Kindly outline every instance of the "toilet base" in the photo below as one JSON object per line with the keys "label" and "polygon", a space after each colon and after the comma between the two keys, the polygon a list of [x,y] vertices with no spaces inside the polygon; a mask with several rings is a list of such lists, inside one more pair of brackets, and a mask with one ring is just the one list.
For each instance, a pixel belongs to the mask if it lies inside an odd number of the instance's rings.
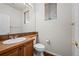
{"label": "toilet base", "polygon": [[44,56],[44,52],[42,52],[36,51],[34,54],[34,56]]}

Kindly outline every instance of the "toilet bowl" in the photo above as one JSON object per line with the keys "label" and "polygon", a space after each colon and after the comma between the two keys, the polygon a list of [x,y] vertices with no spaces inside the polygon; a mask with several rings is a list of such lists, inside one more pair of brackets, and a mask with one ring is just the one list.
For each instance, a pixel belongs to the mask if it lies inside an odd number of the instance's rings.
{"label": "toilet bowl", "polygon": [[39,56],[43,56],[43,53],[45,49],[45,46],[43,44],[39,43],[38,43],[34,45],[35,50],[37,51],[37,55]]}
{"label": "toilet bowl", "polygon": [[34,45],[34,47],[37,51],[42,52],[44,51],[45,47],[43,44],[39,43],[38,43]]}
{"label": "toilet bowl", "polygon": [[43,56],[43,53],[45,49],[45,46],[42,44],[37,42],[37,37],[36,35],[34,42],[33,41],[34,45],[34,48],[36,52],[34,55],[41,56]]}

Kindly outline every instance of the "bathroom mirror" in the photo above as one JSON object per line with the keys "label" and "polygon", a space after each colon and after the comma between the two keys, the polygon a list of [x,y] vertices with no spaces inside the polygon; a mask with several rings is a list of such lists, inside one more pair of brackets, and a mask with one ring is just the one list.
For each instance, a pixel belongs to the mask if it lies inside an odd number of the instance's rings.
{"label": "bathroom mirror", "polygon": [[34,5],[33,4],[23,3],[0,3],[0,35],[4,35],[9,34],[19,33],[30,32],[35,31],[35,25],[34,27],[35,21],[35,17],[34,6],[33,8]]}

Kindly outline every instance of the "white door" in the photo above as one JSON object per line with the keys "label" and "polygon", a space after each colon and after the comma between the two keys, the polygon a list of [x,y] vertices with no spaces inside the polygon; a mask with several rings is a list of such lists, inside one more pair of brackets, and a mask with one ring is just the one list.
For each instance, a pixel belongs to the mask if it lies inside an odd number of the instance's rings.
{"label": "white door", "polygon": [[73,38],[72,37],[74,44],[72,45],[72,49],[73,55],[78,56],[79,56],[79,2],[78,4],[74,4],[72,5],[73,7],[72,11],[73,17],[73,22],[75,23],[73,27],[72,25],[72,28],[73,32],[72,30]]}
{"label": "white door", "polygon": [[[72,8],[72,4],[70,3],[65,3],[67,4],[63,3],[58,3],[57,6],[57,24],[56,26],[58,29],[55,31],[59,33],[56,33],[56,37],[58,38],[55,38],[54,43],[54,47],[51,48],[55,48],[54,49],[57,53],[57,54],[61,55],[70,56],[72,55],[72,10],[71,12]],[[59,27],[57,27],[57,26],[58,26]]]}
{"label": "white door", "polygon": [[8,34],[10,31],[10,16],[5,14],[1,14],[0,12],[0,35]]}

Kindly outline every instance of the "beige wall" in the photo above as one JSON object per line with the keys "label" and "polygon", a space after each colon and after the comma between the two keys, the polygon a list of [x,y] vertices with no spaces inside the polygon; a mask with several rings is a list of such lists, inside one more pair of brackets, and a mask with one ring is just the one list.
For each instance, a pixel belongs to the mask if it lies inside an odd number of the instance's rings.
{"label": "beige wall", "polygon": [[[39,41],[46,46],[46,50],[52,53],[54,53],[60,55],[72,55],[72,43],[71,45],[72,39],[72,25],[71,27],[72,19],[72,13],[71,8],[72,10],[71,4],[57,4],[57,19],[56,19],[45,21],[44,16],[44,4],[36,4],[36,31],[40,32],[39,33]],[[46,40],[50,40],[50,44],[46,43]]]}

